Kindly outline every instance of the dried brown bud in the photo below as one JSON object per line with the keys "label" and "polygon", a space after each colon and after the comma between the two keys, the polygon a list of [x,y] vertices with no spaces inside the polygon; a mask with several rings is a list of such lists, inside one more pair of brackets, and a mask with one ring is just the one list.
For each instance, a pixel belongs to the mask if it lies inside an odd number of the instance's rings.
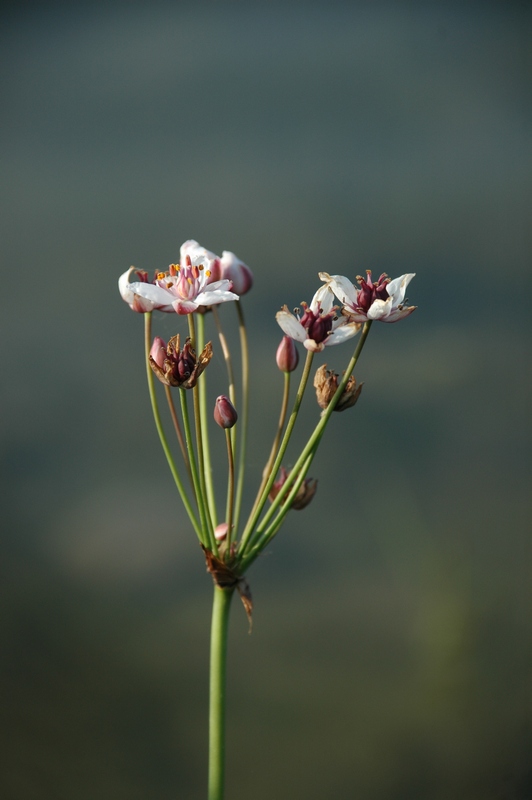
{"label": "dried brown bud", "polygon": [[212,357],[212,344],[208,342],[198,359],[191,345],[191,340],[187,337],[184,347],[180,351],[180,338],[179,334],[170,339],[167,346],[164,346],[164,342],[160,337],[156,337],[152,346],[149,359],[151,368],[161,382],[168,386],[178,387],[188,389],[195,386],[199,377],[209,363]]}
{"label": "dried brown bud", "polygon": [[[317,402],[322,409],[326,409],[336,392],[339,384],[338,376],[333,370],[328,370],[325,363],[316,372],[314,379],[314,385],[316,392]],[[337,404],[334,409],[336,411],[343,411],[355,405],[362,389],[363,383],[357,385],[353,374],[349,379],[341,396]]]}
{"label": "dried brown bud", "polygon": [[225,429],[231,428],[235,425],[238,418],[238,415],[234,407],[228,397],[222,395],[217,398],[215,402],[214,415],[215,420],[219,426]]}
{"label": "dried brown bud", "polygon": [[[315,495],[317,488],[318,479],[307,478],[302,483],[291,504],[291,508],[295,510],[301,510],[309,504]],[[273,502],[286,481],[290,473],[283,467],[281,467],[279,478],[273,484],[269,494],[269,501]]]}

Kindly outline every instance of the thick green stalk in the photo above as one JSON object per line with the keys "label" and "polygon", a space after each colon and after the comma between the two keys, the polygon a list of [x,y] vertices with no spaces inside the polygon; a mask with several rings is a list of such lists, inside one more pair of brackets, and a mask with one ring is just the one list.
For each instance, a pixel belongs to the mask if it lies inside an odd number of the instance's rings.
{"label": "thick green stalk", "polygon": [[225,750],[225,702],[226,680],[227,640],[229,623],[230,607],[234,589],[223,589],[215,584],[213,603],[211,631],[210,660],[209,742],[209,761],[208,800],[223,800],[224,794]]}
{"label": "thick green stalk", "polygon": [[146,366],[148,385],[153,414],[159,438],[171,472],[182,501],[196,533],[199,539],[204,545],[208,544],[204,540],[202,530],[195,515],[178,472],[165,435],[158,406],[154,382],[154,374],[150,366],[149,356],[151,347],[151,311],[144,314],[145,322],[145,344]]}

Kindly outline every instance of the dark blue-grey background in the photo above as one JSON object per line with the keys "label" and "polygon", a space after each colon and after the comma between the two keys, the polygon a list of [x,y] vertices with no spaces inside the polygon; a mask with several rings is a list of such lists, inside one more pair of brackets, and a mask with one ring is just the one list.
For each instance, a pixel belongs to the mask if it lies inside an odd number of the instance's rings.
{"label": "dark blue-grey background", "polygon": [[[158,446],[147,400],[142,356],[142,321],[118,297],[116,278],[131,264],[152,271],[177,260],[180,242],[194,237],[211,250],[233,249],[254,269],[256,285],[244,301],[252,348],[251,480],[259,475],[277,419],[282,379],[272,359],[280,334],[273,317],[280,305],[311,300],[320,270],[347,275],[416,272],[408,296],[420,309],[399,325],[374,325],[356,375],[366,384],[357,408],[335,417],[312,470],[320,486],[311,508],[291,515],[280,537],[249,575],[256,606],[253,636],[239,607],[232,620],[228,692],[228,799],[353,800],[524,800],[532,796],[531,727],[529,412],[530,13],[527,3],[178,3],[14,4],[3,12],[0,48],[2,67],[2,445],[2,747],[1,795],[10,800],[159,800],[205,797],[208,623],[212,588]],[[341,372],[352,350],[348,344],[317,358]],[[226,391],[218,350],[210,372],[213,395]],[[155,325],[165,338],[183,328],[183,321],[166,314]],[[311,397],[304,405],[299,443],[317,416]],[[223,307],[223,319],[234,336],[234,308]]]}

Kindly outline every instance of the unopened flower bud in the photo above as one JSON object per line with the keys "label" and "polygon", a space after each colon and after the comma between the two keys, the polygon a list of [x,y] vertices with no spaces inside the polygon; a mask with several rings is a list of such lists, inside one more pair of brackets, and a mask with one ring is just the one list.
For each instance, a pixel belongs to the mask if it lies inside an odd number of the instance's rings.
{"label": "unopened flower bud", "polygon": [[254,277],[250,268],[233,253],[229,251],[223,251],[221,261],[221,273],[222,279],[226,279],[232,281],[232,291],[240,296],[246,293],[252,288]]}
{"label": "unopened flower bud", "polygon": [[154,339],[152,346],[150,350],[150,359],[152,359],[159,368],[163,369],[164,365],[164,361],[167,355],[166,350],[166,344],[162,338],[157,335]]}
{"label": "unopened flower bud", "polygon": [[[317,488],[318,479],[306,478],[302,483],[297,492],[290,507],[295,510],[301,510],[309,504],[315,495]],[[272,503],[284,485],[290,473],[283,467],[281,467],[279,478],[273,484],[269,494],[269,499]]]}
{"label": "unopened flower bud", "polygon": [[225,429],[233,428],[238,418],[237,412],[228,397],[222,395],[217,398],[215,402],[214,415],[214,419],[219,426]]}
{"label": "unopened flower bud", "polygon": [[217,542],[222,542],[226,538],[228,530],[228,525],[225,521],[216,526],[214,533],[215,538]]}
{"label": "unopened flower bud", "polygon": [[296,369],[299,361],[299,356],[297,348],[293,339],[285,334],[277,350],[276,357],[276,362],[279,369],[284,372],[291,372]]}
{"label": "unopened flower bud", "polygon": [[[314,384],[318,405],[323,409],[327,408],[338,388],[338,375],[331,370],[327,370],[325,363],[316,372],[314,379]],[[354,376],[351,376],[348,381],[342,394],[334,409],[336,411],[343,411],[355,405],[361,392],[363,382],[357,386]]]}

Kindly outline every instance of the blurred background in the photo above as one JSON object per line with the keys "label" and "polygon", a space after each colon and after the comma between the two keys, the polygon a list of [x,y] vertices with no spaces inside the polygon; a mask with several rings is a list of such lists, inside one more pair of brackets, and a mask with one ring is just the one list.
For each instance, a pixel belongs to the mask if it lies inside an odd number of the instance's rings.
{"label": "blurred background", "polygon": [[[532,797],[531,646],[529,451],[530,421],[528,224],[530,193],[530,11],[527,3],[218,2],[24,3],[4,5],[1,34],[3,269],[1,425],[2,517],[1,796],[10,800],[162,800],[205,797],[208,634],[212,585],[158,445],[145,387],[142,317],[130,311],[117,292],[117,277],[131,265],[153,272],[178,259],[180,243],[191,237],[213,251],[233,250],[254,270],[256,284],[243,301],[253,353],[249,505],[275,429],[283,381],[273,358],[281,334],[273,315],[284,302],[292,309],[318,289],[318,270],[347,275],[416,272],[408,297],[419,309],[399,325],[374,325],[355,375],[366,384],[356,409],[335,416],[311,471],[320,484],[311,508],[291,514],[282,533],[248,575],[256,604],[251,637],[241,605],[234,606],[230,641],[227,797],[290,800],[524,800]],[[348,344],[316,357],[341,373],[353,349]],[[212,397],[227,391],[218,347],[209,379]],[[184,320],[159,314],[154,330],[165,338],[184,330]],[[315,422],[318,409],[310,395],[304,405],[296,446]],[[230,337],[236,333],[234,308],[220,309]]]}

